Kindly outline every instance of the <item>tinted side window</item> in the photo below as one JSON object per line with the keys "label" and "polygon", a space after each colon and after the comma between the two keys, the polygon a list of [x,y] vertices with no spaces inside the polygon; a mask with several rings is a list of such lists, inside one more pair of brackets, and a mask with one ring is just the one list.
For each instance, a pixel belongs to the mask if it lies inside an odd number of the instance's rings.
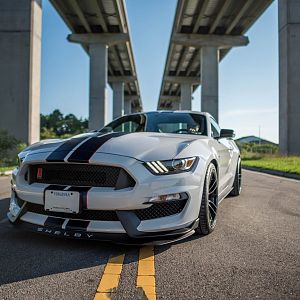
{"label": "tinted side window", "polygon": [[129,133],[136,132],[138,127],[139,127],[139,123],[138,123],[134,121],[128,121],[123,123],[118,126],[117,126],[112,130],[115,132],[124,132]]}
{"label": "tinted side window", "polygon": [[127,132],[125,133],[140,132],[145,131],[145,117],[146,116],[137,114],[135,115],[131,115],[122,117],[115,120],[104,127],[101,131],[106,132],[106,130],[115,132]]}
{"label": "tinted side window", "polygon": [[221,137],[220,136],[220,132],[221,130],[219,126],[214,119],[210,118],[211,126],[211,134],[213,138]]}

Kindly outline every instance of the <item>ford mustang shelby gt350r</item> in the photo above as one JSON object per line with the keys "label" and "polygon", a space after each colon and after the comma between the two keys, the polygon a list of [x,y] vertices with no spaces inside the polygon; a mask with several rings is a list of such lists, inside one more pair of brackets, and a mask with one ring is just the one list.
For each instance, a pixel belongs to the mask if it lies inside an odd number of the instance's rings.
{"label": "ford mustang shelby gt350r", "polygon": [[231,130],[221,129],[210,114],[184,111],[162,111],[160,112],[138,113],[118,118],[100,130],[80,135],[64,140],[47,140],[30,146],[19,154],[19,166],[14,171],[12,177],[12,192],[8,217],[13,224],[39,232],[56,236],[114,241],[122,243],[162,243],[187,237],[195,232],[204,235],[209,234],[215,227],[219,202],[229,194],[236,196],[241,193],[241,170],[240,153],[233,139],[235,133]]}

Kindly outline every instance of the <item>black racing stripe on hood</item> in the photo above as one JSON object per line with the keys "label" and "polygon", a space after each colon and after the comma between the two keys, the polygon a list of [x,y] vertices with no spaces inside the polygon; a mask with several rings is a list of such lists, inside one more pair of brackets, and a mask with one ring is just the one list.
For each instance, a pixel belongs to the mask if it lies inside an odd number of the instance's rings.
{"label": "black racing stripe on hood", "polygon": [[68,159],[68,162],[83,163],[88,163],[90,159],[99,148],[108,141],[112,138],[118,137],[126,134],[128,133],[120,132],[114,132],[116,133],[111,133],[100,136],[93,137],[88,140],[77,148]]}
{"label": "black racing stripe on hood", "polygon": [[68,140],[51,153],[46,159],[47,162],[64,162],[64,159],[70,152],[72,150],[78,145],[85,140],[91,138],[84,136],[86,137],[73,138]]}

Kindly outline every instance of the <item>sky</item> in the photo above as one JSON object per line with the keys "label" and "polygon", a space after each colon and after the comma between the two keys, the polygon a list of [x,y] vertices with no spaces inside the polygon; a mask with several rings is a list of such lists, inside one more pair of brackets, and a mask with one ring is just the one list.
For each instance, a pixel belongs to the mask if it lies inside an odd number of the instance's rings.
{"label": "sky", "polygon": [[[278,33],[277,2],[276,0],[246,34],[249,38],[250,42],[248,46],[233,49],[220,63],[219,72],[219,123],[222,128],[231,128],[235,130],[237,137],[249,135],[259,135],[274,142],[278,142]],[[72,113],[79,117],[88,118],[89,79],[89,57],[80,46],[69,42],[65,39],[70,32],[48,0],[44,0],[43,6],[41,102],[41,113],[47,114],[58,108],[65,114]],[[145,111],[156,110],[157,104],[168,48],[169,41],[176,7],[177,0],[126,0],[128,14],[134,53],[143,104]],[[200,110],[200,87],[193,95],[194,99],[192,105],[193,110]],[[109,87],[109,116],[111,121],[112,109],[112,92]]]}

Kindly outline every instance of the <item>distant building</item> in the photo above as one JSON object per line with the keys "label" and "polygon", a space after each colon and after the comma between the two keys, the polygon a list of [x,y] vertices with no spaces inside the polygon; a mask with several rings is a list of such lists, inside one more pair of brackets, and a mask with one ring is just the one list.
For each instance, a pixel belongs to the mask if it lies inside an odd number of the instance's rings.
{"label": "distant building", "polygon": [[254,136],[245,136],[247,137],[242,137],[235,140],[236,142],[241,143],[253,143],[260,144],[258,143],[262,144],[277,145],[277,144],[267,140]]}

